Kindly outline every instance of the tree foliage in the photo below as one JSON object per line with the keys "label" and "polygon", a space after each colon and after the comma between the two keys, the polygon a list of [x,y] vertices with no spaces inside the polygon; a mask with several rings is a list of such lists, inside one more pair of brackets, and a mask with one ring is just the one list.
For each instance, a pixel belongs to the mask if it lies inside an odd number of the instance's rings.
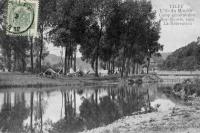
{"label": "tree foliage", "polygon": [[[125,0],[126,1],[120,0],[41,0],[40,3],[38,32],[39,30],[39,38],[33,41],[31,38],[22,39],[16,38],[13,40],[5,34],[1,37],[4,42],[0,43],[4,52],[5,50],[5,55],[9,60],[13,55],[14,51],[20,51],[20,49],[25,52],[21,54],[25,59],[30,53],[31,59],[31,64],[33,64],[34,51],[39,54],[36,61],[36,67],[41,70],[42,60],[45,54],[45,42],[48,37],[48,42],[52,42],[56,46],[60,46],[65,48],[65,62],[64,66],[65,74],[69,71],[69,68],[74,67],[76,70],[76,55],[77,45],[80,45],[80,51],[82,54],[82,59],[90,63],[96,74],[97,77],[100,64],[111,73],[115,72],[116,68],[121,72],[121,76],[123,77],[135,72],[135,66],[147,64],[147,68],[150,62],[150,58],[154,55],[159,55],[159,51],[162,50],[162,45],[158,43],[160,30],[160,22],[155,20],[156,13],[153,11],[151,2],[146,0],[135,1]],[[13,43],[20,43],[21,48],[14,47]],[[9,62],[12,64],[12,61],[6,61]],[[4,10],[0,10],[1,13]],[[0,22],[2,23],[1,19],[0,17]],[[36,47],[36,50],[32,49]]]}
{"label": "tree foliage", "polygon": [[200,47],[197,42],[192,42],[186,46],[178,49],[170,55],[166,59],[161,67],[162,69],[171,70],[195,70],[200,68]]}

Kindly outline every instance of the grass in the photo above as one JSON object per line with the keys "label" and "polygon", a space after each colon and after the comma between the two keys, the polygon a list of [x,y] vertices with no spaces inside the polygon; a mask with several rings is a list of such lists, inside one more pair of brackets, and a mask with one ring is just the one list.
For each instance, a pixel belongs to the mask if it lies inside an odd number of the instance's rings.
{"label": "grass", "polygon": [[72,83],[76,84],[80,83],[79,80],[63,79],[59,79],[43,78],[39,77],[36,75],[27,74],[15,73],[0,73],[0,88],[4,88],[19,87],[49,87],[60,86],[64,86],[70,83],[71,85]]}
{"label": "grass", "polygon": [[[119,83],[120,79],[120,76],[118,75],[111,75],[100,77],[96,77],[93,75],[85,75],[82,77],[68,77],[66,76],[58,77],[54,79],[50,78],[40,77],[36,75],[29,74],[15,73],[0,73],[0,89],[3,88],[13,88],[28,87],[28,88],[35,87],[33,88],[50,87],[60,86],[77,85],[87,86],[96,85],[109,85]],[[137,76],[134,77],[138,77],[138,74]]]}
{"label": "grass", "polygon": [[62,77],[53,79],[51,78],[42,78],[36,75],[29,74],[15,73],[0,73],[0,89],[3,88],[14,88],[27,87],[31,88],[32,87],[36,88],[43,87],[52,87],[59,86],[78,85],[82,85],[86,86],[91,85],[107,84],[115,82],[118,82],[118,77],[116,76],[97,77],[92,76],[76,77]]}

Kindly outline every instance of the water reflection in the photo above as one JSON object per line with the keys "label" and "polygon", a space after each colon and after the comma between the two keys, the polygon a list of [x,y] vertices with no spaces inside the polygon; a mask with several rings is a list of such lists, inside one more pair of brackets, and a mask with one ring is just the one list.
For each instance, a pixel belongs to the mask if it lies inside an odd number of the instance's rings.
{"label": "water reflection", "polygon": [[85,129],[90,129],[101,126],[106,125],[120,118],[120,117],[129,115],[134,112],[139,111],[143,108],[147,111],[150,107],[150,104],[153,104],[159,101],[162,103],[162,101],[170,101],[172,104],[173,102],[166,97],[162,92],[158,91],[158,85],[154,84],[145,84],[147,85],[123,86],[101,86],[91,87],[69,88],[42,89],[38,90],[36,89],[24,90],[26,89],[0,90],[0,128],[1,132],[28,132],[33,133],[37,132],[62,133],[75,133],[81,131]]}
{"label": "water reflection", "polygon": [[[3,104],[1,105],[0,122],[0,128],[2,132],[16,132],[16,131],[20,132],[24,132],[25,128],[23,124],[23,121],[28,118],[29,112],[30,111],[28,107],[26,107],[25,102],[26,104],[25,100],[24,93],[15,93],[13,97],[12,96],[13,95],[9,92],[4,92],[3,95],[4,95],[3,100]],[[11,102],[11,97],[13,98],[14,98],[14,103]]]}

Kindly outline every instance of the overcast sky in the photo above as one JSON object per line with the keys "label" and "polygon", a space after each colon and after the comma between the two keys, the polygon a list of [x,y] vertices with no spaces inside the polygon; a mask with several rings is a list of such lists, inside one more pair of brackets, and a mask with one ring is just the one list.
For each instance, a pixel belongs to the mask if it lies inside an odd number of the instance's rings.
{"label": "overcast sky", "polygon": [[164,51],[162,52],[172,52],[178,48],[184,46],[193,41],[196,41],[198,36],[200,36],[200,10],[199,5],[200,7],[200,1],[198,0],[152,0],[152,2],[154,9],[158,11],[161,8],[168,8],[170,4],[183,4],[185,8],[190,8],[194,11],[195,15],[195,20],[192,25],[184,26],[180,26],[174,25],[176,26],[170,25],[161,25],[161,34],[160,43],[164,45]]}
{"label": "overcast sky", "polygon": [[[169,9],[170,4],[181,4],[185,7],[183,8],[190,8],[194,11],[195,15],[195,20],[192,25],[185,26],[185,25],[178,26],[176,25],[161,25],[161,37],[159,41],[160,43],[164,45],[164,49],[163,52],[172,52],[177,49],[188,44],[189,43],[193,41],[196,41],[198,36],[200,36],[200,0],[151,0],[152,2],[153,7],[157,12],[158,15],[159,13],[159,9],[163,8],[167,9],[165,8]],[[48,47],[51,54],[54,54],[60,56],[60,48],[55,47],[51,44],[49,44]],[[81,56],[79,52],[78,56]]]}

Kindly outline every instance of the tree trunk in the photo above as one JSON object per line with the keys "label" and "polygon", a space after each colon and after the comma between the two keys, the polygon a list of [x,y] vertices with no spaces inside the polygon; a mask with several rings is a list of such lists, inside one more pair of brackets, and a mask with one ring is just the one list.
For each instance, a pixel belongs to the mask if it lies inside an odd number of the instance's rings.
{"label": "tree trunk", "polygon": [[70,65],[72,69],[73,67],[73,52],[71,52],[70,61]]}
{"label": "tree trunk", "polygon": [[121,70],[121,77],[122,79],[124,75],[123,72],[124,74],[125,63],[124,65],[125,61],[125,57],[123,57],[123,62]]}
{"label": "tree trunk", "polygon": [[74,70],[76,73],[76,51],[74,51]]}
{"label": "tree trunk", "polygon": [[17,61],[17,55],[15,51],[14,54],[14,62],[13,71],[16,71]]}
{"label": "tree trunk", "polygon": [[69,61],[70,64],[70,68],[73,68],[72,64],[73,60],[73,54],[72,45],[72,41],[70,41],[70,50],[69,59],[70,63]]}
{"label": "tree trunk", "polygon": [[135,63],[133,61],[132,68],[132,74],[135,74]]}
{"label": "tree trunk", "polygon": [[9,49],[7,55],[7,67],[9,72],[11,72],[12,65],[11,60],[11,55],[12,57],[11,50],[12,49]]}
{"label": "tree trunk", "polygon": [[112,74],[116,73],[115,72],[115,63],[113,58],[112,67]]}
{"label": "tree trunk", "polygon": [[[70,53],[68,56],[68,70],[66,71],[69,71],[71,67],[70,64]],[[69,50],[69,52],[70,52],[70,51]]]}
{"label": "tree trunk", "polygon": [[124,46],[123,56],[123,60],[121,73],[121,78],[123,78],[123,75],[125,67],[125,48]]}
{"label": "tree trunk", "polygon": [[39,61],[39,71],[42,72],[42,61],[43,47],[43,27],[40,32],[41,32],[41,37],[40,44],[40,48]]}
{"label": "tree trunk", "polygon": [[64,75],[68,74],[67,73],[67,63],[68,65],[67,60],[67,45],[65,48],[65,58],[64,71]]}
{"label": "tree trunk", "polygon": [[108,73],[110,74],[111,73],[110,66],[110,61],[109,59],[108,66]]}
{"label": "tree trunk", "polygon": [[96,60],[95,64],[96,62],[95,69],[96,69],[95,72],[95,76],[98,77],[99,76],[98,73],[98,51],[96,56]]}
{"label": "tree trunk", "polygon": [[136,66],[137,64],[137,74],[139,74],[139,64],[137,62]]}
{"label": "tree trunk", "polygon": [[100,27],[101,27],[101,28],[99,32],[100,34],[99,35],[97,47],[96,56],[96,67],[95,76],[98,77],[99,76],[98,73],[98,64],[99,52],[99,48],[102,35],[102,29],[103,31],[102,23]]}
{"label": "tree trunk", "polygon": [[26,68],[26,63],[24,58],[26,57],[21,57],[22,69],[22,71],[20,72],[24,73]]}
{"label": "tree trunk", "polygon": [[147,74],[149,74],[149,70],[150,62],[150,58],[148,58],[147,61]]}
{"label": "tree trunk", "polygon": [[126,76],[127,78],[129,73],[130,69],[129,71],[130,67],[130,58],[128,58],[126,65]]}
{"label": "tree trunk", "polygon": [[31,44],[30,52],[31,60],[31,72],[34,73],[33,70],[33,39],[32,36],[30,40]]}

